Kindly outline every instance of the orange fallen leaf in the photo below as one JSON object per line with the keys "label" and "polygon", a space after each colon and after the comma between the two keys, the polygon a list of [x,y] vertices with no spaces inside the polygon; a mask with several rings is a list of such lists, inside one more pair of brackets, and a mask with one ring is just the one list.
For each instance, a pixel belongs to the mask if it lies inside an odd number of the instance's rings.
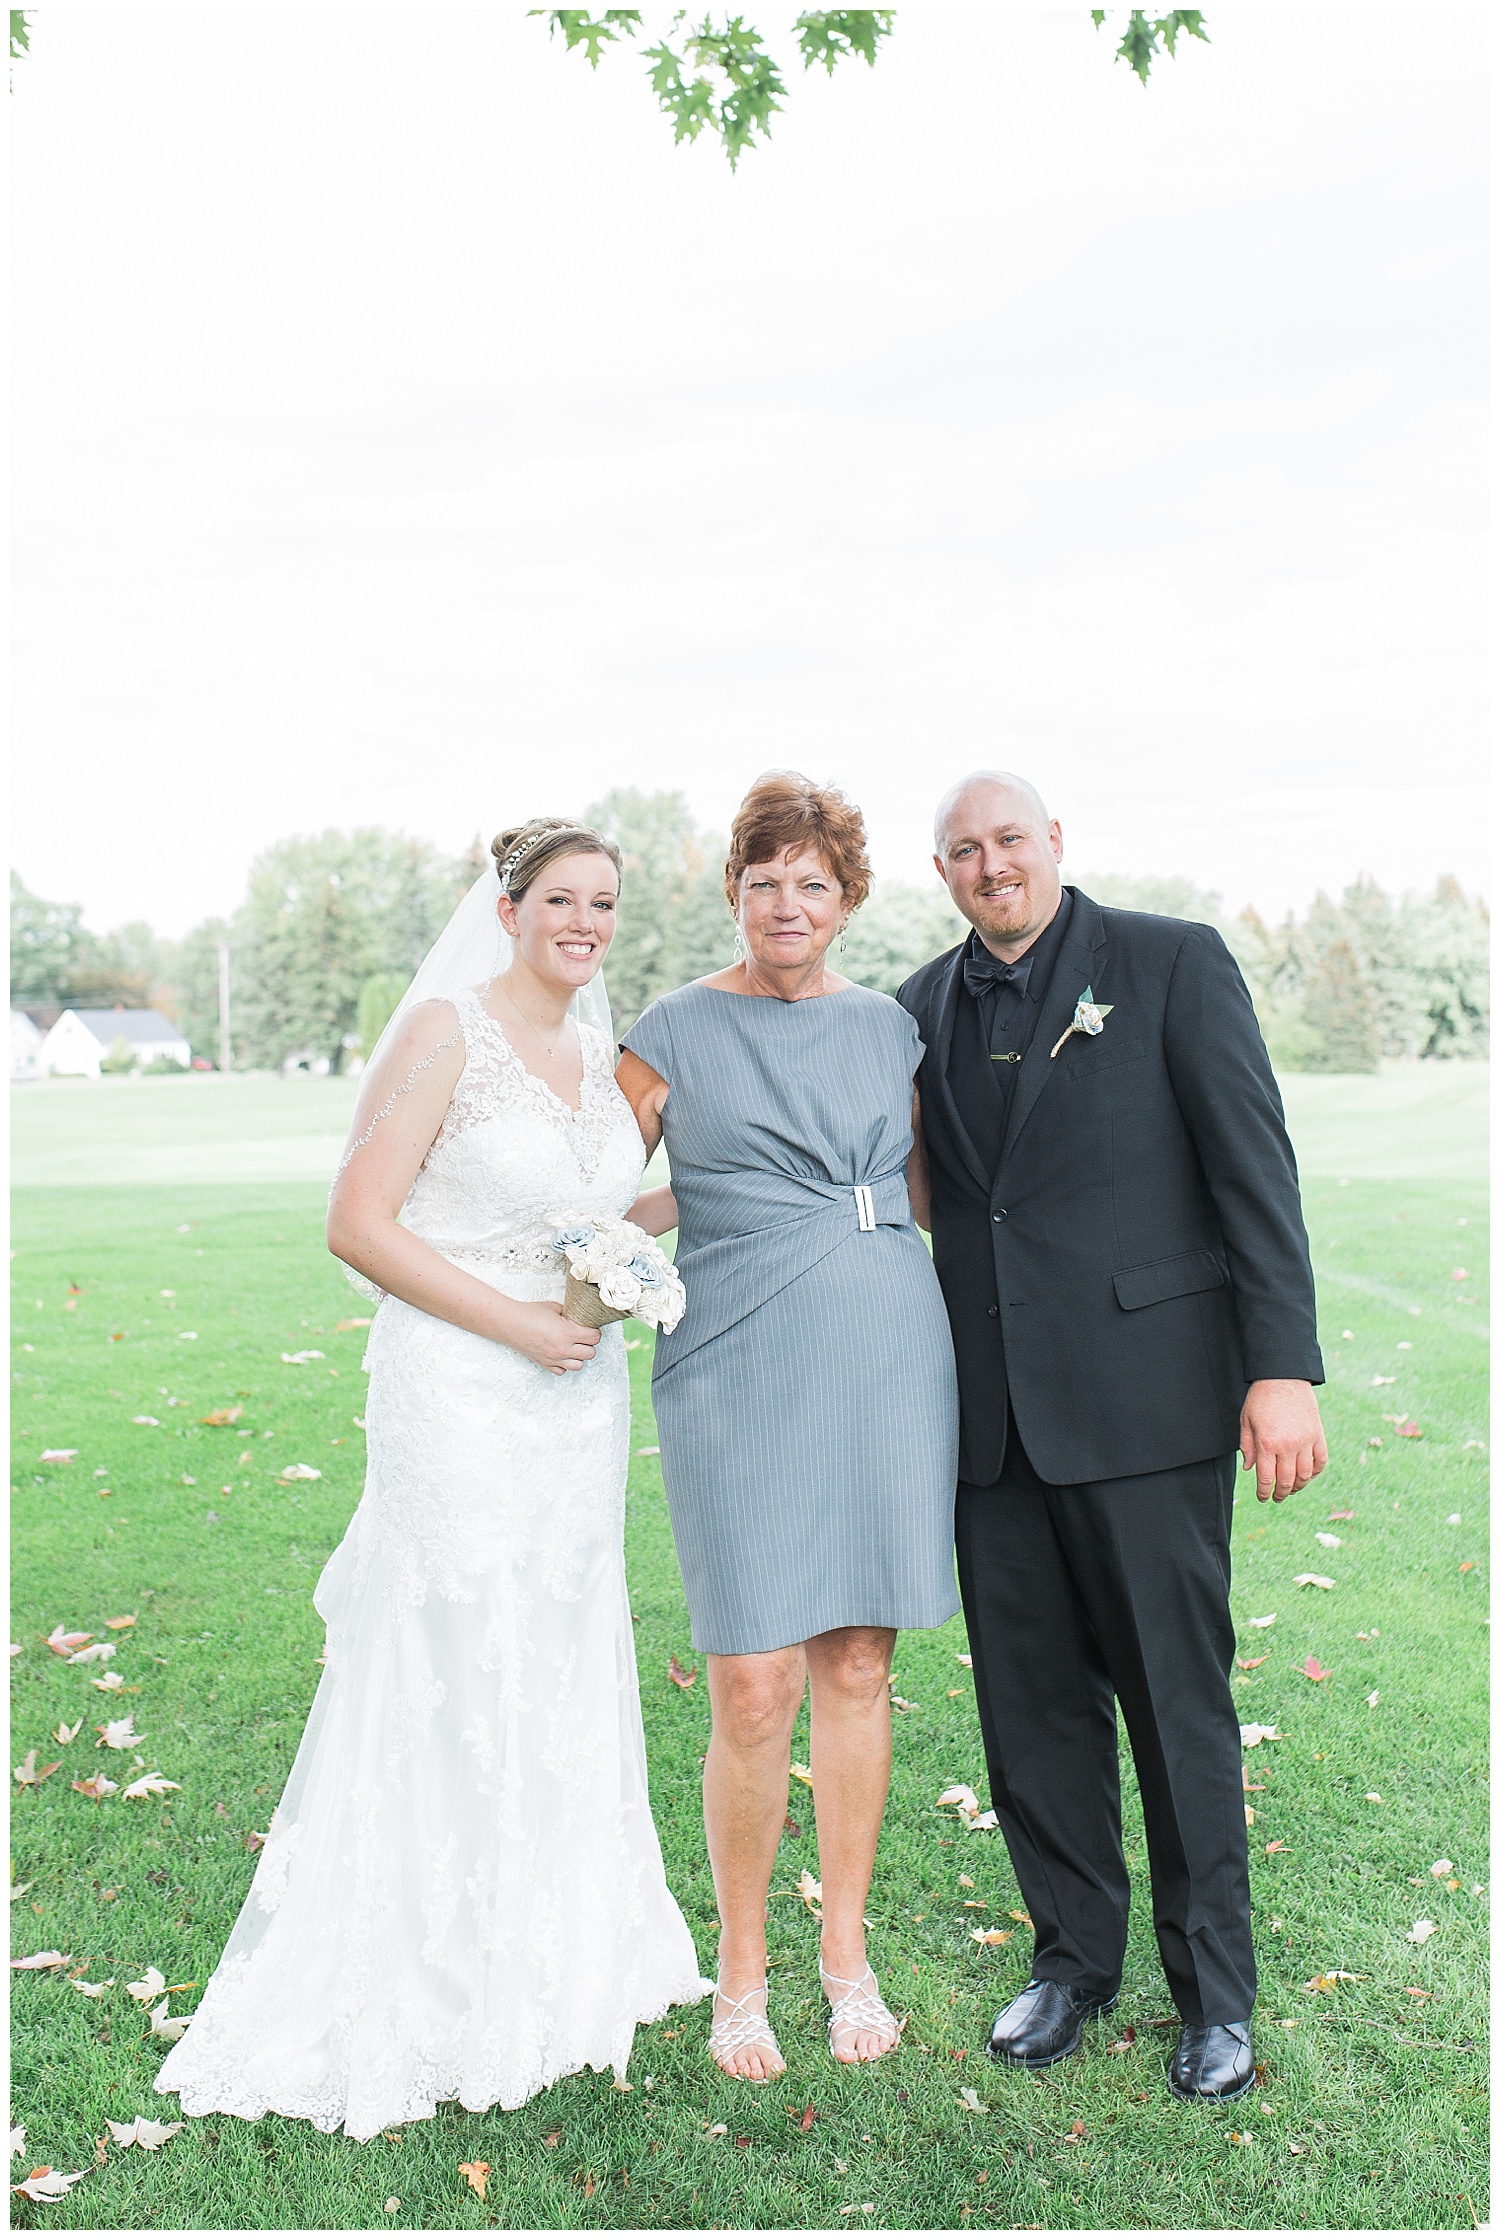
{"label": "orange fallen leaf", "polygon": [[23,1788],[34,1785],[38,1785],[60,1768],[61,1760],[38,1768],[36,1761],[36,1752],[34,1748],[27,1752],[21,1764],[14,1769],[14,1778],[17,1784]]}
{"label": "orange fallen leaf", "polygon": [[199,1420],[203,1425],[215,1427],[226,1427],[237,1423],[244,1414],[243,1404],[230,1407],[213,1409]]}
{"label": "orange fallen leaf", "polygon": [[101,1801],[116,1791],[118,1785],[100,1774],[86,1779],[74,1780],[71,1785],[73,1790],[95,1801]]}
{"label": "orange fallen leaf", "polygon": [[1269,1843],[1264,1847],[1266,1855],[1288,1851],[1289,1847],[1284,1840],[1278,1839]]}
{"label": "orange fallen leaf", "polygon": [[697,1667],[690,1672],[685,1671],[674,1651],[669,1658],[669,1678],[681,1688],[686,1689],[695,1683],[697,1675]]}
{"label": "orange fallen leaf", "polygon": [[1415,1422],[1409,1420],[1395,1425],[1396,1435],[1402,1438],[1420,1440],[1423,1436],[1420,1426]]}
{"label": "orange fallen leaf", "polygon": [[45,1644],[60,1656],[69,1658],[93,1639],[92,1634],[85,1632],[67,1632],[59,1622],[47,1638]]}
{"label": "orange fallen leaf", "polygon": [[1020,1909],[1009,1909],[1009,1917],[1029,1927],[1035,1927],[1032,1918],[1028,1912]]}
{"label": "orange fallen leaf", "polygon": [[1463,1562],[1458,1568],[1461,1575],[1473,1570],[1475,1566],[1473,1562]]}
{"label": "orange fallen leaf", "polygon": [[108,1630],[118,1631],[136,1625],[137,1617],[134,1613],[106,1619],[105,1623]]}
{"label": "orange fallen leaf", "polygon": [[491,2166],[486,2161],[473,2161],[459,2164],[458,2169],[481,2200],[485,2199],[487,2181]]}
{"label": "orange fallen leaf", "polygon": [[1302,1673],[1312,1682],[1321,1682],[1332,1676],[1330,1670],[1322,1666],[1315,1656],[1309,1655],[1301,1668]]}
{"label": "orange fallen leaf", "polygon": [[803,2134],[810,2132],[816,2119],[816,2111],[814,2105],[810,2102],[802,2113],[799,2129]]}
{"label": "orange fallen leaf", "polygon": [[1268,1660],[1268,1654],[1251,1659],[1236,1658],[1236,1662],[1240,1670],[1248,1671],[1253,1670]]}

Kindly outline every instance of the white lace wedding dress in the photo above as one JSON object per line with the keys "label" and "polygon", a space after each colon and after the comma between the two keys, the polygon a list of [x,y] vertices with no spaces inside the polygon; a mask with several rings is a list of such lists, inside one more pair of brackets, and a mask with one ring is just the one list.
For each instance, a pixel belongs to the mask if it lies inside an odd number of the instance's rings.
{"label": "white lace wedding dress", "polygon": [[[609,1325],[588,1368],[556,1378],[516,1352],[386,1298],[370,1332],[366,1491],[313,1596],[327,1627],[326,1669],[243,1909],[192,2022],[155,2079],[191,2115],[285,2113],[363,2140],[456,2098],[468,2109],[514,2108],[558,2078],[585,2068],[624,2070],[636,2025],[707,1993],[688,1928],[667,1887],[651,1813],[622,1543],[630,1403],[621,1325]],[[522,1065],[477,996],[456,999],[466,1067],[402,1216],[414,1233],[512,1298],[561,1300],[562,1265],[545,1240],[566,1216],[622,1213],[637,1194],[644,1156],[634,1118],[613,1082],[606,1038],[583,1026],[584,1081],[577,1115]]]}

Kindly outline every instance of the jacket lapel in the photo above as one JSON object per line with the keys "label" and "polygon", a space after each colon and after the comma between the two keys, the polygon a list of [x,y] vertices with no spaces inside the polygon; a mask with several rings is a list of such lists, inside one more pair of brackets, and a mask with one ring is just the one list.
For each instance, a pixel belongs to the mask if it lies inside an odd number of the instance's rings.
{"label": "jacket lapel", "polygon": [[1098,998],[1109,950],[1099,907],[1077,889],[1072,889],[1071,919],[1055,965],[1036,1031],[1019,1071],[1002,1152],[1002,1163],[1010,1155],[1037,1101],[1063,1061],[1063,1052],[1054,1061],[1049,1054],[1069,1025],[1083,989],[1091,986]]}
{"label": "jacket lapel", "polygon": [[968,1170],[987,1200],[991,1191],[991,1176],[964,1122],[948,1078],[959,998],[963,990],[964,944],[955,953],[941,983],[937,998],[931,1046],[932,1065],[928,1074],[945,1123]]}

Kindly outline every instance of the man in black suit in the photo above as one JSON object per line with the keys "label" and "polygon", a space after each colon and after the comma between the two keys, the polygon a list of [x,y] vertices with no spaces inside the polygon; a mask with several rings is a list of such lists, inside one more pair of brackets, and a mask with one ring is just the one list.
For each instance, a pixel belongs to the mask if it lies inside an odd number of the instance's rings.
{"label": "man in black suit", "polygon": [[1244,981],[1218,933],[1197,923],[1102,907],[1060,881],[1061,831],[1027,780],[981,772],[954,787],[938,810],[936,863],[973,935],[911,976],[899,993],[924,1039],[914,1200],[931,1237],[956,1345],[962,1422],[956,1519],[959,1571],[992,1798],[1035,1929],[1032,1981],[995,2021],[991,2054],[1036,2069],[1076,2050],[1084,2021],[1115,2004],[1123,1961],[1130,1888],[1122,1845],[1115,1703],[1123,1710],[1143,1799],[1158,1949],[1183,2028],[1168,2080],[1180,2099],[1231,2100],[1251,2087],[1255,1978],[1228,1585],[1235,1447],[1266,1501],[1300,1490],[1328,1460],[1312,1386],[1322,1381],[1313,1284],[1294,1161],[1277,1089]]}

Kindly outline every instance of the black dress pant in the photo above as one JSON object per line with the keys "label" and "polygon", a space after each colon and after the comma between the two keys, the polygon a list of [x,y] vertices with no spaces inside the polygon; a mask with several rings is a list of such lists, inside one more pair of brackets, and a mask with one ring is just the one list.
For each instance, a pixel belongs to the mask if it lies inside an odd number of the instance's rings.
{"label": "black dress pant", "polygon": [[1048,1486],[1037,1477],[1011,1423],[1001,1480],[985,1488],[959,1482],[956,1513],[958,1565],[992,1799],[1035,1930],[1034,1974],[1106,1999],[1120,1987],[1131,1888],[1121,1840],[1116,1698],[1124,1714],[1143,1802],[1157,1943],[1172,1996],[1185,2024],[1243,2021],[1251,2014],[1255,1991],[1238,1718],[1229,1683],[1235,1639],[1228,1606],[1233,1455],[1158,1473],[1080,1485]]}

